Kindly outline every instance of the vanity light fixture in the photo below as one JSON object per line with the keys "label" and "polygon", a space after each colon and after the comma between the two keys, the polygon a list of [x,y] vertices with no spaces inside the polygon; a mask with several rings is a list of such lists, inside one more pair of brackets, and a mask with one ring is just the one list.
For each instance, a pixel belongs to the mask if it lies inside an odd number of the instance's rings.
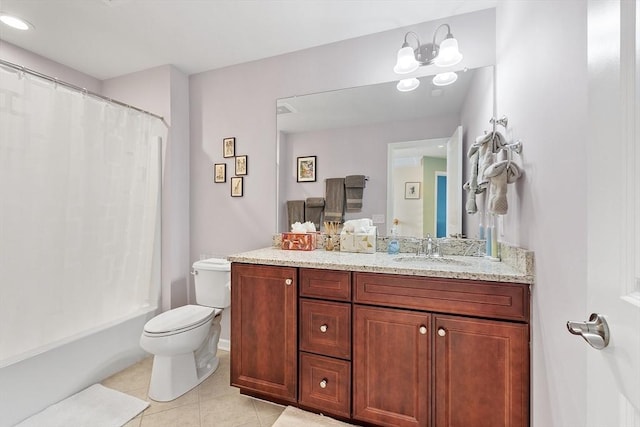
{"label": "vanity light fixture", "polygon": [[[397,61],[394,67],[394,71],[399,74],[407,74],[417,70],[420,66],[433,65],[440,67],[450,67],[459,63],[463,57],[458,48],[458,42],[452,35],[449,24],[442,24],[436,28],[431,43],[422,44],[416,32],[410,31],[405,34],[403,45],[397,54]],[[451,76],[455,72],[450,72],[443,76],[437,75],[434,79],[434,84],[439,85],[444,85],[453,83],[457,78]],[[442,28],[446,28],[447,34],[440,44],[436,43],[438,33]],[[400,81],[397,86],[398,90],[405,91],[416,89],[417,85],[406,90],[407,84]],[[409,36],[414,37],[418,47],[414,48],[409,44]],[[443,81],[447,83],[439,84],[435,81],[441,82]]]}
{"label": "vanity light fixture", "polygon": [[0,12],[0,22],[1,22],[15,29],[21,30],[25,31],[33,28],[33,25],[23,19],[13,15],[4,12]]}
{"label": "vanity light fixture", "polygon": [[399,81],[397,85],[397,89],[402,92],[406,92],[411,91],[415,89],[419,86],[420,82],[417,78],[410,78],[406,79],[403,79]]}
{"label": "vanity light fixture", "polygon": [[440,73],[435,76],[434,75],[433,81],[432,81],[435,86],[444,86],[449,85],[453,83],[457,80],[458,76],[457,73],[453,72],[447,72],[443,73]]}

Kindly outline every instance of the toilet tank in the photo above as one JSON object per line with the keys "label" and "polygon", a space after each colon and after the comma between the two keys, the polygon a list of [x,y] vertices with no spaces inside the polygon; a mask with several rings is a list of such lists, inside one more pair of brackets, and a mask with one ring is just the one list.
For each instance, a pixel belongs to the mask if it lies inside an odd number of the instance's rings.
{"label": "toilet tank", "polygon": [[229,306],[231,297],[230,288],[230,262],[225,259],[219,258],[212,258],[198,261],[192,265],[195,284],[195,296],[196,304],[210,307],[221,308],[225,308]]}

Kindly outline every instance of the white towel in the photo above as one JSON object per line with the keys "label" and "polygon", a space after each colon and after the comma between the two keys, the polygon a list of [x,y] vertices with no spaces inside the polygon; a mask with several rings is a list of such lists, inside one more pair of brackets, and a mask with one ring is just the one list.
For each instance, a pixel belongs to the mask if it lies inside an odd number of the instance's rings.
{"label": "white towel", "polygon": [[487,177],[490,183],[489,194],[489,200],[488,209],[490,213],[498,215],[505,215],[508,209],[507,194],[507,184],[514,182],[521,176],[522,172],[519,166],[511,160],[501,160],[489,166],[485,171],[485,177]]}
{"label": "white towel", "polygon": [[469,149],[468,157],[470,158],[474,152],[478,151],[479,155],[477,177],[478,175],[478,186],[485,189],[488,185],[488,180],[487,180],[484,172],[487,167],[494,163],[495,159],[494,154],[499,152],[505,147],[506,143],[504,136],[498,131],[494,131],[478,137]]}

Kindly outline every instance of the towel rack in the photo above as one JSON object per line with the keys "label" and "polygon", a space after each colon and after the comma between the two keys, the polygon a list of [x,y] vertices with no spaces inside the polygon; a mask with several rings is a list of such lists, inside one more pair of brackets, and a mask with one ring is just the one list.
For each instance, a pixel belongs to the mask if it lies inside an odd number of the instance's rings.
{"label": "towel rack", "polygon": [[[507,130],[508,123],[508,119],[504,114],[501,118],[491,117],[489,121],[492,125],[492,132],[496,133],[496,129],[498,125],[503,127]],[[505,144],[502,148],[504,150],[509,150],[518,154],[521,154],[522,150],[522,141],[518,139],[509,144]]]}

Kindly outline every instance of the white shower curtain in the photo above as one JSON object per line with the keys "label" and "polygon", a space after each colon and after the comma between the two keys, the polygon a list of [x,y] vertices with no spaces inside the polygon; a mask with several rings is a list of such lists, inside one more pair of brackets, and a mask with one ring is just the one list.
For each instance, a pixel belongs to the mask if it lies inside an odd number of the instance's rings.
{"label": "white shower curtain", "polygon": [[161,185],[161,141],[166,138],[166,125],[158,118],[74,91],[43,79],[0,67],[0,366],[16,357],[134,313],[143,307],[156,304],[160,285],[153,282],[154,251],[159,243],[159,201]]}

